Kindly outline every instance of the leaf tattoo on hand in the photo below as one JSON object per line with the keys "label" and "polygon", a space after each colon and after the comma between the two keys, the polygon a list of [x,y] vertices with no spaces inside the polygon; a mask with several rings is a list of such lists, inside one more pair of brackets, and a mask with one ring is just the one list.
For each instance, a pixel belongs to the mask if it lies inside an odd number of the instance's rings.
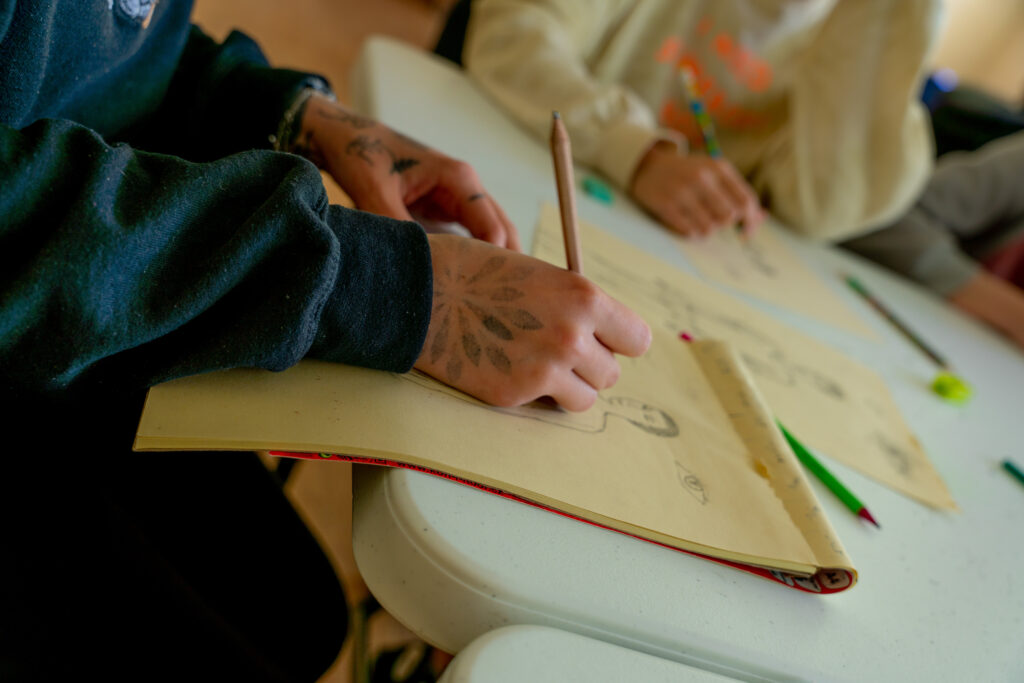
{"label": "leaf tattoo on hand", "polygon": [[467,362],[476,368],[485,362],[501,373],[508,374],[513,364],[506,350],[506,344],[515,340],[517,335],[543,329],[544,323],[526,309],[515,306],[514,302],[527,295],[515,285],[531,276],[533,266],[523,265],[508,266],[508,256],[496,255],[488,259],[471,275],[445,270],[435,283],[433,315],[440,321],[428,345],[430,362],[437,365],[446,355],[445,368],[447,380],[452,383],[458,381]]}

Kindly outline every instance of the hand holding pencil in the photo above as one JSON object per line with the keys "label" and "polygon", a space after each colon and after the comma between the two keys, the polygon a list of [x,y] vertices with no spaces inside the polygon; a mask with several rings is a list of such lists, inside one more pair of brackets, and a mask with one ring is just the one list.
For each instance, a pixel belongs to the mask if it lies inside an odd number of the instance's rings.
{"label": "hand holding pencil", "polygon": [[548,395],[571,412],[585,410],[595,403],[598,392],[616,383],[620,368],[614,354],[640,356],[651,343],[651,330],[639,316],[582,276],[582,258],[577,228],[568,136],[556,138],[556,169],[570,269],[563,269],[534,258],[476,240],[450,235],[429,235],[434,280],[432,313],[423,349],[414,367],[481,400],[499,406],[517,406]]}
{"label": "hand holding pencil", "polygon": [[638,164],[630,190],[636,200],[667,226],[686,236],[697,237],[739,224],[747,235],[751,234],[763,223],[764,213],[755,192],[731,163],[723,157],[712,119],[701,98],[694,75],[684,68],[681,73],[695,122],[704,144],[705,154],[679,152],[675,144],[667,141],[659,142],[652,146]]}

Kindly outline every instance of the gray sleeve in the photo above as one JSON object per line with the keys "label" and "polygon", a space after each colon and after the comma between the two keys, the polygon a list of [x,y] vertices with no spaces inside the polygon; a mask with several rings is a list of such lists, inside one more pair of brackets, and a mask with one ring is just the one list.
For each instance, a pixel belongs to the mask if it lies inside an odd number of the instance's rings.
{"label": "gray sleeve", "polygon": [[921,209],[961,238],[972,238],[1009,223],[1014,223],[1024,216],[1024,131],[992,141],[974,152],[954,152],[944,155],[937,164],[935,171],[918,203]]}
{"label": "gray sleeve", "polygon": [[948,295],[966,283],[981,268],[969,254],[983,258],[987,249],[999,244],[1007,232],[1018,229],[1024,216],[1024,131],[998,139],[973,152],[953,152],[941,158],[932,177],[914,207],[898,221],[889,227],[843,242],[842,246],[916,281],[943,296]]}
{"label": "gray sleeve", "polygon": [[941,296],[946,296],[961,287],[977,273],[981,267],[962,251],[955,237],[947,228],[916,205],[898,222],[886,228],[843,242],[840,246],[882,265],[925,286]]}

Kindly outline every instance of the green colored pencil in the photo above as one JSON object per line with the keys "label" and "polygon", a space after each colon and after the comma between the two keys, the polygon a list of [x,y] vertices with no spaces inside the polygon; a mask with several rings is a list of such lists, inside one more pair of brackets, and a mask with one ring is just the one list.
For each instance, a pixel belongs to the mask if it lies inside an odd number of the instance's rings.
{"label": "green colored pencil", "polygon": [[1007,459],[1002,462],[1002,467],[1020,482],[1024,485],[1024,472],[1015,463],[1008,459]]}
{"label": "green colored pencil", "polygon": [[813,474],[831,491],[835,494],[846,507],[859,516],[880,528],[880,526],[862,502],[851,492],[830,472],[780,423],[776,420],[779,428],[797,457],[806,468]]}

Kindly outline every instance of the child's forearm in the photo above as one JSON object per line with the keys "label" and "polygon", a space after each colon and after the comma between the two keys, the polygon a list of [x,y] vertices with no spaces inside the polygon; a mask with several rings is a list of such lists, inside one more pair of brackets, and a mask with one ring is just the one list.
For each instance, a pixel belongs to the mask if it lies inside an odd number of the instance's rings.
{"label": "child's forearm", "polygon": [[949,301],[967,313],[983,321],[1005,333],[1019,345],[1024,348],[1024,290],[985,271],[980,271],[977,275],[949,296]]}

